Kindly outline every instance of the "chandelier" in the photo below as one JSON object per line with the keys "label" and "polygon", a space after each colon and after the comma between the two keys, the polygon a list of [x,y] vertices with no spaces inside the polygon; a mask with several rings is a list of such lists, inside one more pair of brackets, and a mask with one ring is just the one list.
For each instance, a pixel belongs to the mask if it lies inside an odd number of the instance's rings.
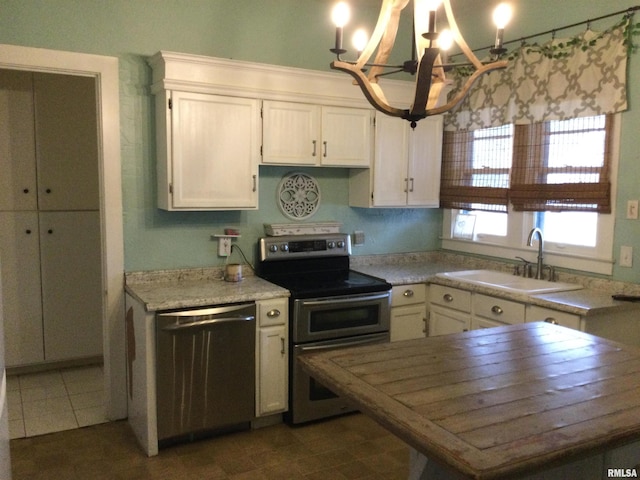
{"label": "chandelier", "polygon": [[[358,56],[356,61],[345,61],[340,57],[348,52],[343,47],[343,28],[349,22],[350,12],[346,2],[338,2],[331,13],[336,29],[335,47],[330,49],[337,57],[330,65],[332,69],[343,71],[351,75],[371,105],[382,113],[410,121],[414,129],[417,121],[431,115],[439,114],[450,110],[463,100],[476,80],[485,73],[507,67],[507,61],[499,59],[507,51],[503,46],[504,29],[511,17],[511,8],[504,3],[497,6],[492,16],[498,30],[494,46],[490,51],[490,59],[484,62],[480,61],[466,43],[459,30],[452,11],[450,0],[414,0],[412,58],[399,65],[391,65],[387,63],[395,41],[402,10],[409,4],[409,0],[383,0],[376,26],[368,42],[366,33],[361,30],[355,32],[353,41]],[[379,82],[380,77],[399,72],[405,72],[416,76],[413,103],[407,110],[389,105]],[[455,64],[447,64],[445,50],[455,42],[467,59],[467,63],[454,66],[468,65],[474,72],[451,101],[446,98],[451,88],[451,80],[446,78],[445,71]],[[449,28],[438,33],[436,29],[436,12],[443,3]],[[373,62],[369,63],[371,56],[378,50]]]}

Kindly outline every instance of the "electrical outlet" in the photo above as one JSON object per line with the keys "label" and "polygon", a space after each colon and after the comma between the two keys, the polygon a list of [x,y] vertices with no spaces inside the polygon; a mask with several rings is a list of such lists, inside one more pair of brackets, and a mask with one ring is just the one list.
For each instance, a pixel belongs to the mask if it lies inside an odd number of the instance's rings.
{"label": "electrical outlet", "polygon": [[620,254],[619,265],[622,267],[632,267],[633,261],[633,250],[631,246],[620,246]]}
{"label": "electrical outlet", "polygon": [[220,236],[219,238],[218,255],[223,257],[227,257],[230,256],[231,252],[231,248],[232,238],[230,237],[224,236]]}
{"label": "electrical outlet", "polygon": [[628,200],[627,205],[626,219],[638,219],[638,200]]}
{"label": "electrical outlet", "polygon": [[353,240],[353,244],[356,245],[364,245],[365,241],[365,235],[363,231],[355,231],[354,233]]}

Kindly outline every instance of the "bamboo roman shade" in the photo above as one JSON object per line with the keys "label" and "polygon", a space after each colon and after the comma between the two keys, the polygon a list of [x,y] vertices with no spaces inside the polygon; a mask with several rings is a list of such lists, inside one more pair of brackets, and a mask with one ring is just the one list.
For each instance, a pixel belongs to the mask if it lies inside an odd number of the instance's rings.
{"label": "bamboo roman shade", "polygon": [[604,213],[611,213],[610,189],[611,135],[613,120],[611,115],[522,125],[497,127],[481,130],[444,133],[443,162],[441,181],[441,208],[506,212],[510,202],[516,211],[586,211]]}
{"label": "bamboo roman shade", "polygon": [[552,122],[515,126],[514,154],[509,197],[515,211],[588,211],[603,213],[611,213],[610,187],[611,128],[612,120],[610,116],[599,116],[580,118],[559,122]]}

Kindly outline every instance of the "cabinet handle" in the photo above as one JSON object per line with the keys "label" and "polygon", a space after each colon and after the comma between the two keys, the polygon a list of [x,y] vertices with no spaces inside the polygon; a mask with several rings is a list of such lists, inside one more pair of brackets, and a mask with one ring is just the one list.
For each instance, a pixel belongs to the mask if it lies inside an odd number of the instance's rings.
{"label": "cabinet handle", "polygon": [[316,140],[313,140],[312,143],[313,147],[312,156],[315,157],[316,157],[317,153],[317,144]]}
{"label": "cabinet handle", "polygon": [[497,315],[501,315],[503,313],[503,309],[499,306],[497,305],[495,305],[491,308],[491,312]]}
{"label": "cabinet handle", "polygon": [[408,178],[406,178],[404,179],[405,183],[405,187],[404,192],[407,193],[408,191]]}
{"label": "cabinet handle", "polygon": [[266,315],[270,318],[274,318],[280,316],[281,312],[277,309],[273,309],[266,313]]}
{"label": "cabinet handle", "polygon": [[414,178],[410,178],[410,185],[409,192],[413,192],[414,190]]}
{"label": "cabinet handle", "polygon": [[423,327],[423,333],[425,333],[425,336],[428,336],[428,329],[429,325],[428,323],[428,319],[426,316],[424,319],[423,317],[423,322],[424,326]]}
{"label": "cabinet handle", "polygon": [[414,294],[413,290],[409,289],[408,289],[403,292],[403,296],[409,298],[413,296]]}
{"label": "cabinet handle", "polygon": [[327,141],[323,141],[323,150],[324,148],[323,157],[325,157],[326,158],[328,153],[327,150]]}
{"label": "cabinet handle", "polygon": [[252,177],[253,179],[253,187],[252,191],[255,192],[256,192],[257,188],[257,175],[254,174]]}
{"label": "cabinet handle", "polygon": [[443,295],[443,300],[446,302],[451,302],[453,301],[453,297],[452,295],[447,293],[448,294]]}
{"label": "cabinet handle", "polygon": [[558,321],[553,318],[554,317],[549,317],[545,319],[544,322],[549,323],[555,325],[559,325]]}
{"label": "cabinet handle", "polygon": [[280,338],[281,342],[281,354],[284,355],[285,353],[285,339],[282,337]]}

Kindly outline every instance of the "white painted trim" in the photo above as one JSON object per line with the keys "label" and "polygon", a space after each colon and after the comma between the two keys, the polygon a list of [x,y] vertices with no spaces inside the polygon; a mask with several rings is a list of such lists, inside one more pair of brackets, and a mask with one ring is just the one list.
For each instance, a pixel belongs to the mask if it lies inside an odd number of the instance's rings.
{"label": "white painted trim", "polygon": [[119,77],[118,58],[111,57],[0,44],[0,68],[95,77],[98,97],[99,153],[100,172],[103,281],[106,296],[103,305],[103,340],[105,383],[105,405],[107,417],[113,420],[127,416],[124,317],[124,267],[123,216],[121,185],[121,168],[119,98]]}
{"label": "white painted trim", "polygon": [[[347,74],[329,71],[323,72],[299,68],[287,67],[173,52],[160,51],[148,60],[153,70],[152,83],[152,94],[164,90],[176,90],[272,100],[355,107],[360,108],[372,107],[366,100],[361,90]],[[380,84],[389,103],[399,108],[408,108],[413,100],[414,82],[381,79]]]}

